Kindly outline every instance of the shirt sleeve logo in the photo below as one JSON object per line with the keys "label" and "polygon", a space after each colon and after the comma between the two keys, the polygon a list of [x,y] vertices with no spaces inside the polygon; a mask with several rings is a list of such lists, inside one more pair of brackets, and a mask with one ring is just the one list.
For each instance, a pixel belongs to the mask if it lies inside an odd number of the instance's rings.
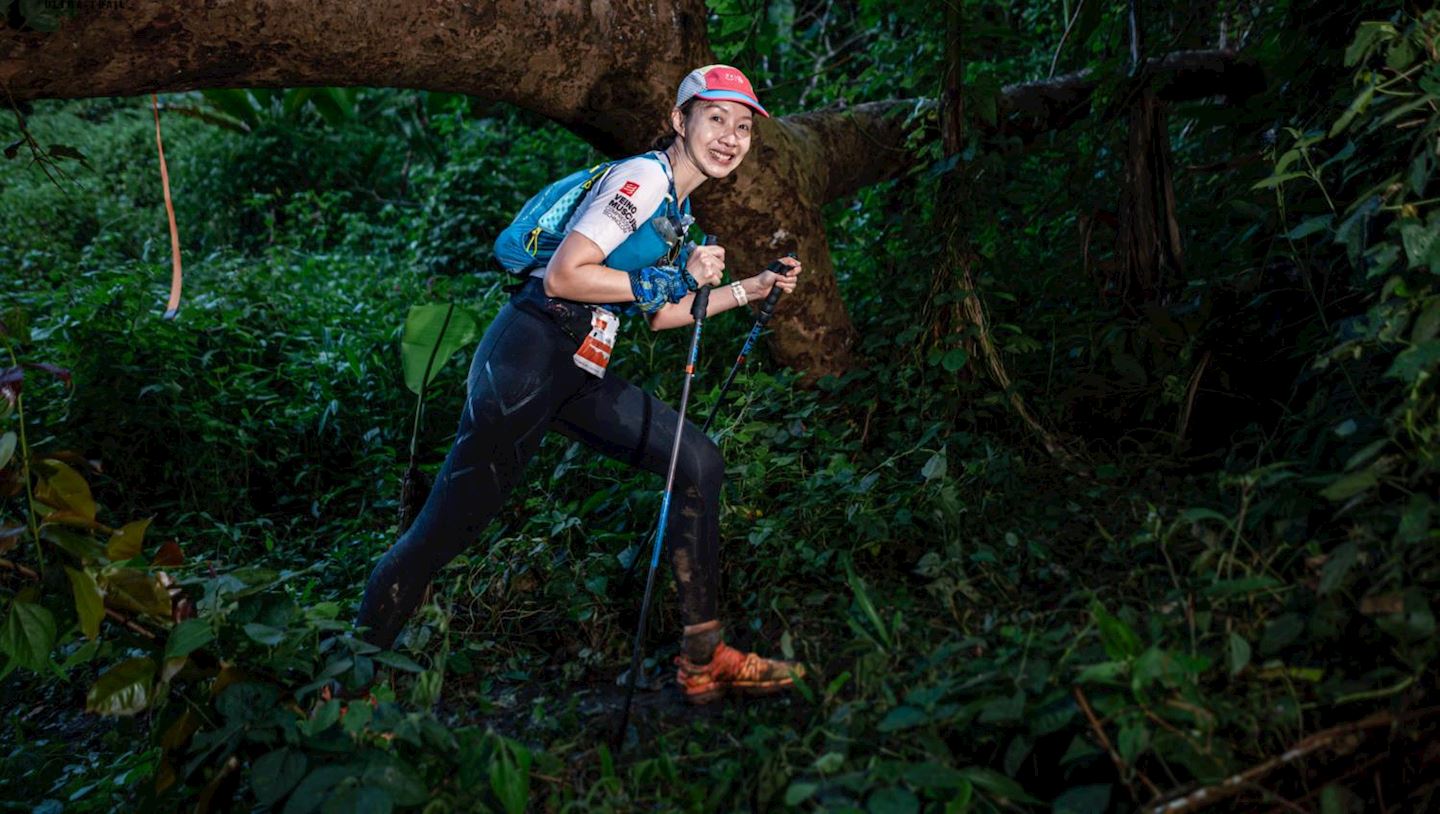
{"label": "shirt sleeve logo", "polygon": [[602,212],[626,234],[633,233],[637,228],[637,206],[630,200],[618,194],[613,196]]}
{"label": "shirt sleeve logo", "polygon": [[634,193],[639,190],[639,183],[632,181],[627,181],[618,192],[628,197],[633,197]]}

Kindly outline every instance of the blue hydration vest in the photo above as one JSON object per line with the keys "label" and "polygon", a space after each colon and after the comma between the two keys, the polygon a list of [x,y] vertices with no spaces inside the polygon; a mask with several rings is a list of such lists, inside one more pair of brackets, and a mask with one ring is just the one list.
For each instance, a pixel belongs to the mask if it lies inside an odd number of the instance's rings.
{"label": "blue hydration vest", "polygon": [[[494,253],[499,264],[509,273],[522,277],[545,267],[566,235],[564,231],[584,196],[616,166],[627,158],[580,170],[548,185],[527,201],[513,221],[496,239]],[[628,272],[649,266],[680,262],[681,247],[690,222],[688,199],[677,208],[674,180],[667,163],[652,152],[638,156],[661,163],[669,182],[669,193],[654,212],[642,222],[640,227],[605,258],[605,265]]]}

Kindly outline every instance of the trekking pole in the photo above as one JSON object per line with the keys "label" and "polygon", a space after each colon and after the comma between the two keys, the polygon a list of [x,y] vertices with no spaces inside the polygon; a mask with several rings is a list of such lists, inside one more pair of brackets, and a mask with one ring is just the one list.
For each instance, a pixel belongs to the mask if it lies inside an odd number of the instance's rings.
{"label": "trekking pole", "polygon": [[[623,745],[631,706],[642,658],[643,638],[665,531],[674,480],[685,424],[685,415],[696,363],[704,319],[707,311],[710,287],[703,286],[696,290],[691,309],[694,325],[679,408],[676,428],[661,506],[633,648],[630,668],[627,675],[626,690],[620,722],[615,735],[614,744],[617,752]],[[703,242],[709,246],[715,243],[715,237],[707,234]]]}
{"label": "trekking pole", "polygon": [[[776,285],[762,304],[759,315],[736,360],[721,388],[720,393],[702,429],[707,434],[726,396],[727,392],[761,332],[772,316],[774,308],[783,291]],[[626,569],[621,581],[621,592],[628,593],[639,561],[638,551]],[[768,266],[766,270],[781,273],[788,268],[777,260]],[[796,256],[792,251],[785,256],[792,258]]]}
{"label": "trekking pole", "polygon": [[[756,320],[735,362],[720,389],[719,394],[701,431],[708,435],[709,430],[724,401],[729,389],[742,365],[745,361],[759,335],[772,316],[774,308],[783,291],[779,286],[774,286],[762,304]],[[765,270],[781,274],[786,273],[786,265],[777,260],[769,265]],[[796,257],[793,252],[785,256],[792,258]]]}

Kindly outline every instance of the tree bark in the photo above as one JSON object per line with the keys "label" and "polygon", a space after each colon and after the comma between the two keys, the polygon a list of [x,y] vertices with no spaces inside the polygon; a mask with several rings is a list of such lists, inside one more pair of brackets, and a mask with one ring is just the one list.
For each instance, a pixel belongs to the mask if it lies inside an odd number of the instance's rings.
{"label": "tree bark", "polygon": [[1164,107],[1147,88],[1140,93],[1130,114],[1128,144],[1117,240],[1118,276],[1109,286],[1125,305],[1133,308],[1143,302],[1163,301],[1167,293],[1183,275],[1183,253],[1173,185],[1168,127]]}

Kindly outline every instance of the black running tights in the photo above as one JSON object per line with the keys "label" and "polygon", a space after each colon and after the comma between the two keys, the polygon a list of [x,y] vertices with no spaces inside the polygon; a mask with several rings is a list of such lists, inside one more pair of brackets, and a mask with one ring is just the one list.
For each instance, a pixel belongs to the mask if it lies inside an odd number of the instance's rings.
{"label": "black running tights", "polygon": [[[369,577],[357,620],[372,643],[388,648],[416,608],[433,576],[446,564],[474,542],[498,512],[548,430],[553,429],[608,456],[665,476],[678,420],[675,409],[611,372],[599,379],[575,367],[571,357],[578,345],[551,319],[521,308],[513,301],[504,306],[478,346],[468,376],[468,391],[456,438],[424,506],[407,532],[384,554]],[[694,425],[686,421],[664,542],[678,586],[682,621],[687,626],[717,618],[719,497],[724,473],[719,449]]]}

